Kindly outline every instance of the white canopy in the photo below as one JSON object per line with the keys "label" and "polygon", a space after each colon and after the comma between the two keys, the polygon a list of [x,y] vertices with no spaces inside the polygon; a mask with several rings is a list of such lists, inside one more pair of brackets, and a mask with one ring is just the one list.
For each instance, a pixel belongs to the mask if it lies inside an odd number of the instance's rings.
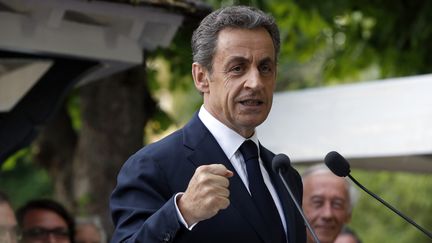
{"label": "white canopy", "polygon": [[[0,50],[5,50],[21,53],[45,55],[50,57],[55,56],[67,57],[82,60],[90,60],[98,62],[98,66],[81,78],[79,85],[99,79],[141,64],[143,60],[143,49],[153,50],[160,46],[167,47],[171,42],[177,30],[183,22],[184,15],[149,6],[143,6],[139,7],[128,4],[100,1],[52,0],[0,0]],[[52,64],[35,57],[26,59],[28,60],[0,57],[0,112],[10,111],[50,68]],[[64,82],[64,78],[60,81]]]}
{"label": "white canopy", "polygon": [[268,148],[277,153],[286,153],[291,159],[293,163],[315,163],[322,162],[326,154],[330,151],[337,151],[349,160],[352,167],[371,169],[396,170],[418,172],[432,172],[432,75],[417,76],[359,83],[339,86],[286,92],[275,94],[272,110],[266,122],[257,129],[261,142]]}

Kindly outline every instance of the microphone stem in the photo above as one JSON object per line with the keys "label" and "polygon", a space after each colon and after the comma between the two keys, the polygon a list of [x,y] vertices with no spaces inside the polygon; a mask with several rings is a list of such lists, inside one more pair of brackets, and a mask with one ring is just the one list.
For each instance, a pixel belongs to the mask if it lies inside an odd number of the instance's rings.
{"label": "microphone stem", "polygon": [[290,189],[290,188],[286,182],[285,179],[282,174],[281,170],[279,170],[279,173],[278,173],[290,196],[294,203],[297,208],[297,210],[301,215],[305,224],[309,231],[312,235],[316,243],[320,243],[320,242],[317,236],[306,218],[304,214],[302,209],[298,203]]}
{"label": "microphone stem", "polygon": [[348,177],[358,186],[370,195],[379,201],[394,212],[411,224],[428,236],[428,237],[432,239],[432,235],[431,232],[428,231],[419,225],[411,219],[398,210],[392,206],[375,194],[373,193],[363,186],[358,182],[349,174],[348,173]]}

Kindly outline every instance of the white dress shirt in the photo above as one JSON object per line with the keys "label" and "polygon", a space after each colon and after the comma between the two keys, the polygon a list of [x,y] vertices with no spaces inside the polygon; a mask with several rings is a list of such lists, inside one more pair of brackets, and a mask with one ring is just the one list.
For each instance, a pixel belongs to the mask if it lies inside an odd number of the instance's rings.
{"label": "white dress shirt", "polygon": [[[245,138],[215,118],[201,105],[198,115],[200,119],[214,137],[233,166],[236,172],[243,182],[250,194],[246,165],[239,149],[243,142],[248,139],[253,141],[257,145],[259,154],[259,144],[256,130],[251,138]],[[267,171],[264,166],[261,158],[259,158],[260,166],[264,181],[274,201],[280,216],[286,234],[287,231],[285,218],[279,198]],[[192,229],[195,224],[191,226],[187,226],[177,207],[177,211],[182,222],[188,229]]]}

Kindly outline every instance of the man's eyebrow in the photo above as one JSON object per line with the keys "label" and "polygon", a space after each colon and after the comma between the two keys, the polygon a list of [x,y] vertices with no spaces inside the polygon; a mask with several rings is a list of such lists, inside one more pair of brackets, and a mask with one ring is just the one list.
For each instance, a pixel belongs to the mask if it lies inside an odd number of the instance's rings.
{"label": "man's eyebrow", "polygon": [[273,59],[269,57],[266,57],[259,61],[259,64],[264,64],[271,63],[271,64],[275,63]]}
{"label": "man's eyebrow", "polygon": [[234,57],[230,57],[228,61],[223,65],[223,69],[226,71],[228,71],[231,67],[231,66],[235,64],[238,65],[240,63],[247,63],[250,61],[246,58],[241,56],[232,56]]}
{"label": "man's eyebrow", "polygon": [[[232,63],[243,62],[249,62],[251,61],[247,58],[242,56],[232,56],[234,57],[230,57],[225,66],[228,66],[232,64]],[[258,61],[259,65],[269,63],[275,63],[273,59],[270,57],[266,57]]]}
{"label": "man's eyebrow", "polygon": [[248,62],[249,60],[246,58],[242,56],[232,56],[234,57],[230,57],[227,63],[227,65],[231,64],[235,62],[246,62],[244,61]]}
{"label": "man's eyebrow", "polygon": [[323,196],[319,195],[314,195],[310,198],[313,199],[323,199]]}
{"label": "man's eyebrow", "polygon": [[345,198],[335,197],[337,198],[333,198],[332,201],[335,202],[342,202],[343,203],[347,201],[348,200],[343,199]]}

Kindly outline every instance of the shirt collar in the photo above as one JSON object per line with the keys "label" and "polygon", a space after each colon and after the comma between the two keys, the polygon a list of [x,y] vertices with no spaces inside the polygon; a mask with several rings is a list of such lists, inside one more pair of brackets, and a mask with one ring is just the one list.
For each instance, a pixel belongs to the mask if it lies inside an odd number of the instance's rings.
{"label": "shirt collar", "polygon": [[211,114],[207,111],[203,105],[202,105],[199,111],[198,115],[201,120],[210,132],[215,138],[217,142],[224,152],[229,159],[234,155],[244,141],[248,139],[253,141],[257,146],[259,151],[257,132],[255,131],[251,137],[246,139],[236,132],[218,120]]}

